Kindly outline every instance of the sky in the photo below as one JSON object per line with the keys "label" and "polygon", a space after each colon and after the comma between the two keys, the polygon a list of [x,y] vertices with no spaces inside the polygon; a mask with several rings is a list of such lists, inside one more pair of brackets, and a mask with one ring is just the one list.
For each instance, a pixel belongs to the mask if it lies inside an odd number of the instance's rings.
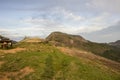
{"label": "sky", "polygon": [[35,36],[43,38],[47,37],[51,32],[58,31],[70,34],[79,35],[83,36],[86,39],[94,42],[98,42],[102,43],[107,42],[112,42],[118,40],[120,40],[120,4],[120,0],[0,0],[0,35],[2,35],[10,38],[16,40],[20,40],[26,36],[30,36],[31,37]]}

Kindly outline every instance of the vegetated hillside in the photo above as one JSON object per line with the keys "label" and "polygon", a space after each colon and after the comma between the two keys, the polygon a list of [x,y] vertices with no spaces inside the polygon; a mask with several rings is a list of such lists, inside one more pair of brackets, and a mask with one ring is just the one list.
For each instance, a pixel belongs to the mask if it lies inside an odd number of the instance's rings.
{"label": "vegetated hillside", "polygon": [[46,39],[48,41],[52,43],[56,46],[65,46],[74,47],[78,47],[85,43],[87,43],[89,42],[82,37],[78,35],[69,35],[65,33],[59,32],[54,32],[50,34]]}
{"label": "vegetated hillside", "polygon": [[117,41],[109,43],[109,45],[115,46],[120,48],[120,40],[117,40]]}
{"label": "vegetated hillside", "polygon": [[[119,80],[120,78],[120,67],[119,63],[113,62],[98,56],[98,57],[93,56],[91,53],[77,50],[72,49],[74,50],[68,48],[62,47],[58,49],[48,43],[43,43],[45,42],[39,43],[32,43],[24,42],[20,42],[19,44],[18,42],[15,49],[11,49],[11,52],[5,53],[8,50],[1,51],[0,54],[0,80]],[[74,55],[68,55],[68,53],[71,54],[76,54]],[[21,50],[16,50],[16,49],[20,49]],[[114,66],[109,66],[112,65]],[[14,54],[13,52],[14,50]]]}
{"label": "vegetated hillside", "polygon": [[82,37],[77,35],[72,35],[64,33],[58,32],[54,32],[52,33],[46,38],[47,40],[48,41],[54,45],[57,46],[72,47],[79,49],[80,49],[84,50],[89,51],[97,55],[98,55],[114,60],[120,62],[120,49],[117,48],[109,45],[108,44],[98,43],[93,42],[86,40]]}

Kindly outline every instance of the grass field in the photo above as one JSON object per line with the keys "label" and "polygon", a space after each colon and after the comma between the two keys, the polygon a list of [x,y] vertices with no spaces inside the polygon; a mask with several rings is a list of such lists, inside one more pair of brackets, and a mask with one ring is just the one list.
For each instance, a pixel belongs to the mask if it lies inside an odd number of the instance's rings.
{"label": "grass field", "polygon": [[120,74],[118,71],[117,73],[113,72],[110,70],[102,69],[94,65],[86,63],[80,59],[76,57],[67,55],[62,52],[55,47],[51,46],[50,44],[42,43],[19,43],[15,46],[17,47],[24,48],[24,50],[23,51],[19,51],[15,53],[7,53],[1,52],[0,55],[0,80],[120,80]]}

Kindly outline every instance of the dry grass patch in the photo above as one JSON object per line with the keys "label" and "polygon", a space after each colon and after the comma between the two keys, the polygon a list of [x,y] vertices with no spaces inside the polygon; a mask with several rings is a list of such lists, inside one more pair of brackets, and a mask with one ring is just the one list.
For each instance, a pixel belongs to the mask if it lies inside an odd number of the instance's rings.
{"label": "dry grass patch", "polygon": [[0,68],[1,66],[1,65],[5,63],[4,61],[0,61]]}
{"label": "dry grass patch", "polygon": [[21,48],[17,47],[17,48],[6,50],[0,50],[1,53],[15,53],[27,50],[25,48]]}
{"label": "dry grass patch", "polygon": [[33,72],[35,71],[33,69],[29,67],[26,67],[20,70],[21,71],[13,72],[6,72],[0,73],[0,80],[11,80],[12,79],[19,80],[23,78]]}
{"label": "dry grass patch", "polygon": [[75,48],[72,49],[63,47],[59,47],[57,48],[66,54],[70,55],[71,56],[75,56],[81,58],[83,60],[88,61],[88,63],[97,64],[98,64],[99,67],[104,68],[102,67],[109,69],[110,69],[115,72],[120,72],[120,63],[116,62],[106,58],[93,54],[93,53],[80,50],[74,49]]}

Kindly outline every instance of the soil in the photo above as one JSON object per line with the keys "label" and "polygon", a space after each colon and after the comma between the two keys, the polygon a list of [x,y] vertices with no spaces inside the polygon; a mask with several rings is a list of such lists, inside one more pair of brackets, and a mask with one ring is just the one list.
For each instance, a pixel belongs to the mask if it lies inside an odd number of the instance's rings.
{"label": "soil", "polygon": [[11,80],[11,78],[14,78],[15,80],[19,80],[23,78],[33,72],[35,71],[33,69],[29,67],[26,67],[20,70],[21,71],[13,72],[8,72],[0,73],[0,80]]}
{"label": "soil", "polygon": [[17,47],[17,48],[6,50],[0,50],[0,53],[14,53],[26,50],[25,48],[21,48]]}

